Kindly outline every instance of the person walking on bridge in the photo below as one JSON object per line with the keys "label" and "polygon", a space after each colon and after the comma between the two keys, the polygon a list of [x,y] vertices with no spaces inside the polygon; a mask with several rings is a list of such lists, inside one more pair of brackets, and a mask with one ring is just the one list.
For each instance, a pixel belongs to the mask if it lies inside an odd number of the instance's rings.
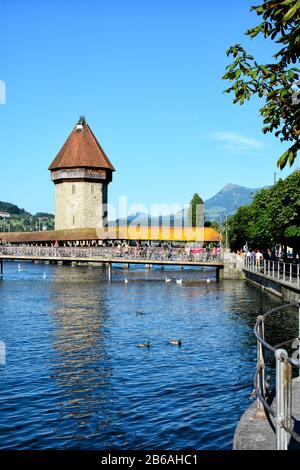
{"label": "person walking on bridge", "polygon": [[256,253],[256,266],[259,267],[260,267],[262,259],[263,259],[263,255],[260,250],[257,250]]}

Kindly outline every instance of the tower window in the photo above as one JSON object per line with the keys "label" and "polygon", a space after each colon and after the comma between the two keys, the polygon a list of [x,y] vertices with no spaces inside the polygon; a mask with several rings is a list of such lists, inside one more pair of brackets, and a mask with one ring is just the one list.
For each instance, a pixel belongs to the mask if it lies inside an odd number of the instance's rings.
{"label": "tower window", "polygon": [[72,194],[75,194],[76,187],[73,183],[72,188]]}
{"label": "tower window", "polygon": [[91,185],[91,194],[94,194],[94,185]]}
{"label": "tower window", "polygon": [[72,219],[72,223],[75,224],[75,216],[73,214]]}

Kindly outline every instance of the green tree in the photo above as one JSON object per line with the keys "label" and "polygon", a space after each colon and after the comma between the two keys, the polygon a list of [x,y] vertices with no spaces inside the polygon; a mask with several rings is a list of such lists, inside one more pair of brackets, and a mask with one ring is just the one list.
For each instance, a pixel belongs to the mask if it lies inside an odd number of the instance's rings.
{"label": "green tree", "polygon": [[203,200],[202,199],[197,192],[196,192],[190,202],[188,213],[188,225],[189,225],[193,227],[199,227],[203,226],[204,222]]}
{"label": "green tree", "polygon": [[251,205],[242,207],[237,210],[236,214],[229,219],[229,240],[233,249],[241,248],[247,240],[249,246],[266,249],[278,244],[292,247],[299,252],[300,248],[300,171],[296,171],[284,180],[280,180],[273,187],[259,191],[255,196]]}
{"label": "green tree", "polygon": [[242,248],[246,242],[252,243],[252,238],[250,234],[250,229],[253,218],[251,206],[242,206],[236,211],[235,215],[229,218],[228,223],[228,237],[231,248],[235,250]]}
{"label": "green tree", "polygon": [[274,242],[283,244],[284,246],[288,245],[295,248],[300,247],[300,239],[298,236],[298,242],[296,239],[300,229],[300,171],[296,171],[284,180],[281,180],[269,190],[269,195],[266,214],[268,219],[268,229],[272,236]]}
{"label": "green tree", "polygon": [[223,79],[234,83],[224,93],[234,92],[235,96],[233,102],[241,105],[255,95],[265,100],[264,106],[259,110],[263,120],[262,133],[272,133],[283,142],[288,142],[289,148],[279,158],[277,164],[282,170],[288,162],[290,166],[294,163],[297,153],[300,148],[300,96],[299,69],[290,65],[299,63],[300,49],[300,0],[264,0],[261,4],[251,8],[258,16],[262,16],[262,22],[254,28],[248,30],[245,34],[253,38],[259,35],[270,39],[280,46],[278,51],[274,56],[274,62],[267,64],[260,64],[239,44],[230,47],[227,51],[227,56],[232,56],[234,60],[232,64],[228,65]]}

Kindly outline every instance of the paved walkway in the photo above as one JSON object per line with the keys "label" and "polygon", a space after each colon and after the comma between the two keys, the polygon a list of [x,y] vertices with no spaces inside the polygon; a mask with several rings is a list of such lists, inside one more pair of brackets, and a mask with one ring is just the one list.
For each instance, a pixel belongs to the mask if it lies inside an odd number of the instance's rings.
{"label": "paved walkway", "polygon": [[[242,416],[236,430],[234,438],[233,447],[234,450],[276,450],[276,436],[273,416],[268,419],[256,419],[256,402],[254,402],[246,411]],[[294,424],[294,430],[300,435],[300,381],[294,379],[292,386],[292,412],[295,419]],[[291,438],[288,445],[289,450],[300,450],[300,445],[292,438]],[[271,408],[275,409],[275,399]]]}

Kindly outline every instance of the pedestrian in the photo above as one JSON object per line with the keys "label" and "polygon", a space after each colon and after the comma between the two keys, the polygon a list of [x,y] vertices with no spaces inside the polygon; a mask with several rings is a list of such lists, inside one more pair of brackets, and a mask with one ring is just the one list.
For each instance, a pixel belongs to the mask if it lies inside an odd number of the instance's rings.
{"label": "pedestrian", "polygon": [[256,253],[256,258],[255,256],[256,262],[256,266],[259,267],[260,267],[262,259],[263,259],[263,255],[260,250],[257,250]]}

